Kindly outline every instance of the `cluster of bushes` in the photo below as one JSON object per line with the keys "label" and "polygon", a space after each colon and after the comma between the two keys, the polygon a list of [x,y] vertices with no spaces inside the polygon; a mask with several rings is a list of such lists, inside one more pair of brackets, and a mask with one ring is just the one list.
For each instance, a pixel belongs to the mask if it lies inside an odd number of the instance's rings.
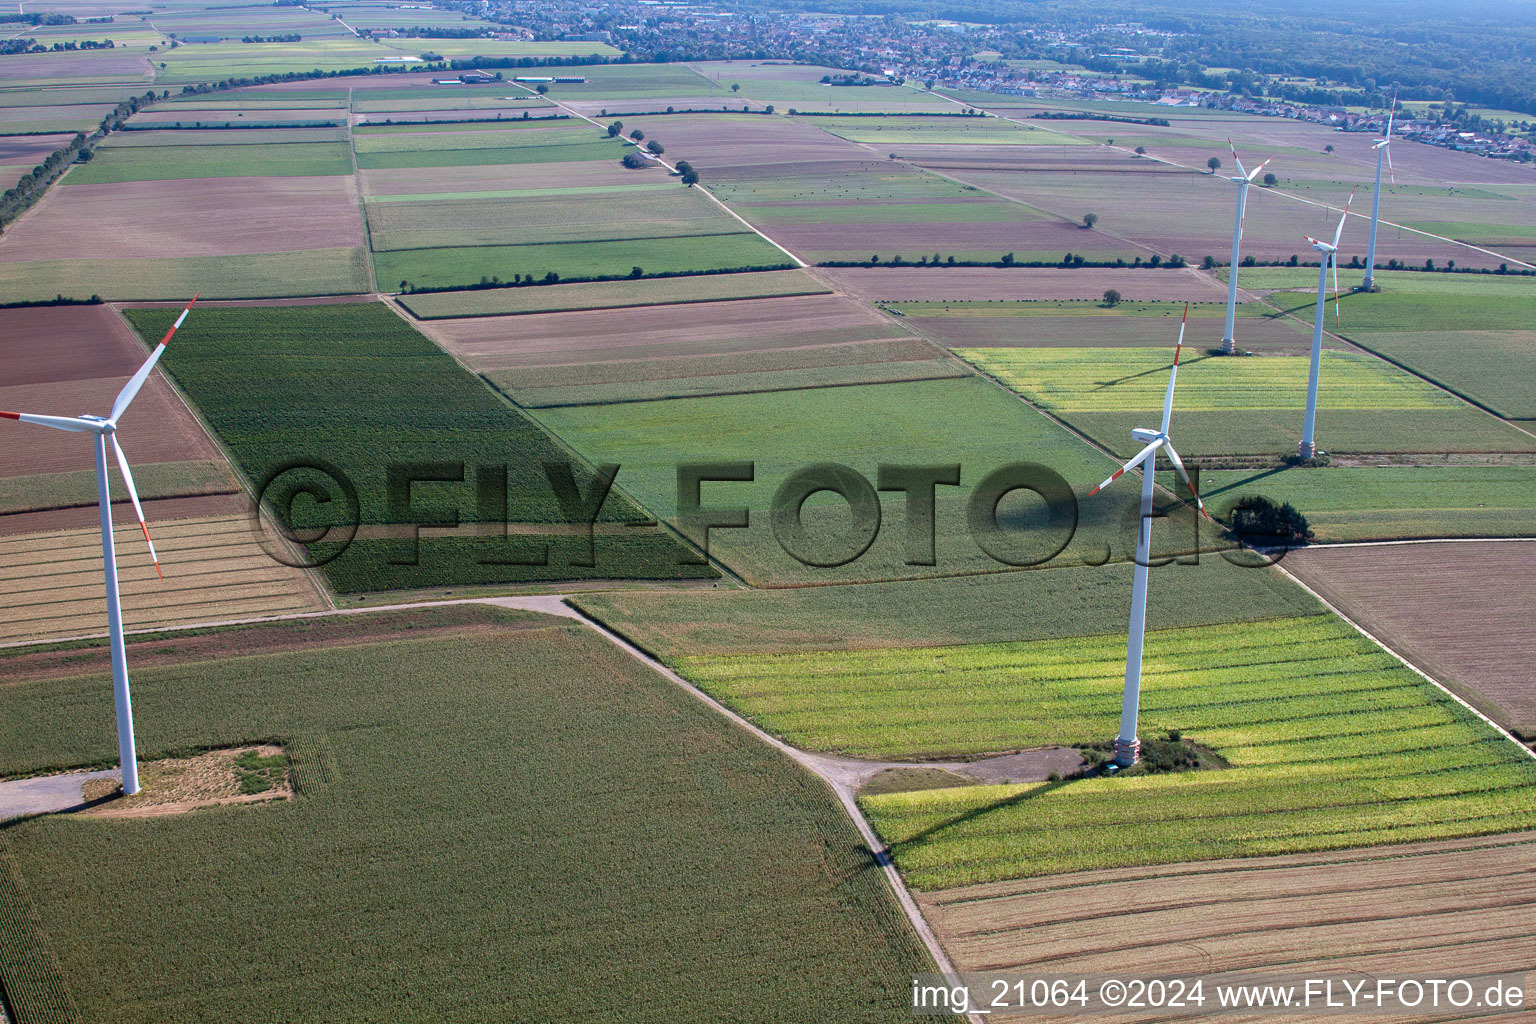
{"label": "cluster of bushes", "polygon": [[977,260],[960,260],[953,256],[941,260],[941,254],[935,252],[931,258],[924,256],[913,262],[897,255],[882,263],[880,256],[876,253],[867,260],[835,260],[821,261],[816,265],[827,267],[865,267],[888,266],[923,267],[991,267],[1068,268],[1180,269],[1189,265],[1182,256],[1175,254],[1165,261],[1158,254],[1145,261],[1139,256],[1129,263],[1122,258],[1111,261],[1103,260],[1090,260],[1081,254],[1067,253],[1058,261],[1020,261],[1010,252],[993,261]]}
{"label": "cluster of bushes", "polygon": [[1099,121],[1163,127],[1171,126],[1169,120],[1161,117],[1153,117],[1141,118],[1124,115],[1084,112],[1057,112],[1043,111],[1038,113],[1029,115],[1029,119]]}
{"label": "cluster of bushes", "polygon": [[924,112],[902,111],[885,112],[869,111],[842,112],[810,111],[798,111],[791,108],[790,113],[800,117],[825,117],[846,118],[863,117],[886,118],[914,117],[921,118],[967,118],[986,117],[985,112],[972,108],[967,108],[963,111],[945,112]]}
{"label": "cluster of bushes", "polygon": [[302,36],[297,33],[268,36],[253,35],[242,37],[241,42],[249,44],[256,43],[278,43],[301,42]]}
{"label": "cluster of bushes", "polygon": [[513,281],[503,281],[498,276],[482,277],[479,283],[466,285],[460,284],[440,286],[417,286],[406,280],[400,281],[400,292],[406,294],[420,294],[558,284],[590,283],[640,279],[658,279],[772,271],[794,269],[795,263],[784,262],[776,264],[701,270],[685,270],[645,273],[641,267],[632,267],[629,273],[623,274],[564,277],[553,271],[547,272],[542,278],[531,275],[515,274]]}
{"label": "cluster of bushes", "polygon": [[1289,548],[1307,544],[1314,538],[1314,532],[1304,515],[1288,502],[1278,504],[1267,497],[1251,495],[1240,500],[1231,512],[1229,533],[1238,540],[1263,546]]}

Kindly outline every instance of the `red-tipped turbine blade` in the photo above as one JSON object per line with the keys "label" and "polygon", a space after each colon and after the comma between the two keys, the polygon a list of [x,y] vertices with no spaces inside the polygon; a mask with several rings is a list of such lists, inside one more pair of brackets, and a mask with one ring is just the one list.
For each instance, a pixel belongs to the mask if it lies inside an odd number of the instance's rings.
{"label": "red-tipped turbine blade", "polygon": [[163,579],[160,563],[149,533],[129,464],[123,451],[114,434],[112,440],[115,457],[137,517],[158,576]]}
{"label": "red-tipped turbine blade", "polygon": [[1091,497],[1118,479],[1127,471],[1137,466],[1154,453],[1161,441],[1154,441],[1148,445],[1132,459],[1092,490],[1089,495]]}
{"label": "red-tipped turbine blade", "polygon": [[1229,137],[1229,149],[1238,168],[1240,173],[1247,174],[1240,159],[1236,153],[1232,140]]}
{"label": "red-tipped turbine blade", "polygon": [[114,424],[136,396],[171,339],[186,318],[197,298],[195,294],[151,354],[125,385],[115,400],[109,418]]}
{"label": "red-tipped turbine blade", "polygon": [[1182,478],[1196,500],[1198,510],[1209,520],[1213,519],[1206,510],[1193,482],[1177,452],[1170,443],[1165,442],[1163,446],[1166,452],[1177,471]]}
{"label": "red-tipped turbine blade", "polygon": [[1266,159],[1247,176],[1249,181],[1254,180],[1273,159],[1272,157]]}
{"label": "red-tipped turbine blade", "polygon": [[1335,249],[1338,247],[1342,234],[1356,191],[1353,189],[1343,211],[1332,243]]}

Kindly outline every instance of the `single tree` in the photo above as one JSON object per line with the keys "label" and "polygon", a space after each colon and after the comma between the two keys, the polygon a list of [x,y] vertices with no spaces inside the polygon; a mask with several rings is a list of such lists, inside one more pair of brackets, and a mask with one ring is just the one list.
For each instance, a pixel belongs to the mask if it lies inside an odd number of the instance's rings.
{"label": "single tree", "polygon": [[731,86],[732,93],[736,93],[740,91],[740,87],[739,83],[733,83]]}
{"label": "single tree", "polygon": [[637,142],[643,140],[645,136],[644,132],[638,128],[630,132],[631,139]]}
{"label": "single tree", "polygon": [[1096,213],[1088,213],[1083,216],[1082,221],[1084,228],[1091,230],[1094,228],[1099,218]]}
{"label": "single tree", "polygon": [[1135,153],[1138,155],[1145,155],[1147,152],[1145,146],[1138,145],[1135,149]]}
{"label": "single tree", "polygon": [[1208,255],[1204,257],[1202,264],[1202,269],[1211,270],[1215,268],[1216,262],[1213,256]]}
{"label": "single tree", "polygon": [[622,128],[622,123],[617,121],[608,125],[607,130],[606,128],[608,138],[616,137],[620,132]]}
{"label": "single tree", "polygon": [[1121,294],[1115,289],[1108,289],[1103,294],[1104,305],[1112,308],[1118,305],[1121,300]]}
{"label": "single tree", "polygon": [[1272,172],[1266,173],[1263,179],[1263,184],[1267,187],[1275,187],[1278,183],[1278,176]]}
{"label": "single tree", "polygon": [[643,270],[641,266],[636,265],[632,266],[629,277],[637,279],[643,276]]}
{"label": "single tree", "polygon": [[646,147],[650,152],[658,156],[664,153],[664,146],[657,141],[651,140]]}
{"label": "single tree", "polygon": [[691,168],[681,174],[681,181],[686,185],[691,187],[699,181],[699,176],[697,172]]}
{"label": "single tree", "polygon": [[1324,151],[1326,153],[1334,153],[1335,149],[1334,145],[1330,143],[1325,146]]}
{"label": "single tree", "polygon": [[770,104],[764,108],[764,113],[771,115],[775,112],[774,105]]}
{"label": "single tree", "polygon": [[536,92],[540,95],[544,95],[548,93],[549,89],[547,84],[540,83],[536,88]]}
{"label": "single tree", "polygon": [[1217,170],[1223,165],[1218,157],[1211,157],[1207,162],[1208,167],[1213,174]]}

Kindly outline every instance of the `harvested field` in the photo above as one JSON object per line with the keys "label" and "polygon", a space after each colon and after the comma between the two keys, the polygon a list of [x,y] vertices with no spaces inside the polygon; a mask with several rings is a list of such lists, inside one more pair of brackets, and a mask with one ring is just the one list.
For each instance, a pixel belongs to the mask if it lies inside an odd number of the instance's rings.
{"label": "harvested field", "polygon": [[[1100,299],[1106,289],[1118,289],[1127,300],[1226,301],[1226,285],[1193,268],[1170,270],[1015,268],[830,268],[820,271],[825,278],[854,295],[867,300],[1064,299]],[[1254,296],[1240,288],[1239,301],[1252,301]]]}
{"label": "harvested field", "polygon": [[566,194],[542,197],[479,199],[470,198],[403,202],[371,202],[368,207],[369,238],[375,252],[450,247],[604,241],[626,238],[650,238],[739,233],[742,225],[699,192],[676,184],[671,188],[624,196],[623,216],[615,217],[615,209],[602,195]]}
{"label": "harvested field", "polygon": [[357,175],[366,196],[430,195],[439,193],[490,192],[518,189],[546,188],[555,183],[562,187],[608,186],[639,181],[649,182],[672,180],[627,172],[615,161],[572,160],[545,164],[497,164],[424,168],[361,169]]}
{"label": "harvested field", "polygon": [[84,185],[50,192],[39,206],[5,233],[0,242],[0,262],[81,259],[115,259],[212,256],[284,252],[364,244],[355,180],[338,175],[317,177],[236,177]]}
{"label": "harvested field", "polygon": [[885,318],[843,297],[830,295],[778,298],[556,314],[537,317],[462,319],[434,326],[432,332],[441,344],[526,407],[770,390],[841,383],[923,379],[963,375],[963,368],[941,357],[933,347]]}
{"label": "harvested field", "polygon": [[[1430,965],[1445,978],[1536,969],[1536,951],[1524,926],[1536,901],[1528,880],[1536,866],[1536,833],[1521,832],[1470,839],[1414,843],[1341,852],[1199,862],[1173,867],[1102,870],[920,893],[919,905],[958,970],[1043,973],[1048,976],[1107,973],[1119,976],[1217,976],[1229,973],[1304,977],[1409,975]],[[1141,938],[1131,948],[1104,929],[1110,917]],[[1032,1014],[1030,1020],[1071,1024],[1081,1015]],[[1154,1015],[1117,1013],[1116,1021],[1167,1020],[1161,1011]],[[1392,1015],[1398,1024],[1444,1018],[1437,1015]]]}
{"label": "harvested field", "polygon": [[1536,605],[1536,586],[1531,569],[1536,542],[1452,542],[1306,549],[1290,553],[1284,565],[1374,635],[1505,726],[1536,737],[1536,686],[1532,682],[1531,665],[1536,656],[1530,625],[1530,609]]}
{"label": "harvested field", "polygon": [[226,107],[190,108],[186,105],[168,105],[135,114],[131,120],[132,127],[177,127],[227,126],[231,128],[294,124],[315,125],[345,125],[347,117],[345,107],[325,106],[305,106],[290,108],[271,106],[238,108]]}
{"label": "harvested field", "polygon": [[801,269],[612,282],[439,293],[402,295],[398,302],[419,319],[435,319],[535,313],[724,301],[740,299],[825,294],[830,289]]}
{"label": "harvested field", "polygon": [[[265,552],[250,531],[247,516],[231,515],[154,522],[151,528],[165,578],[159,580],[147,554],[142,535],[129,510],[126,520],[115,527],[124,628],[137,629],[324,608],[320,594],[305,572],[278,563]],[[104,633],[106,620],[99,528],[87,528],[0,537],[0,578],[6,583],[0,597],[0,643]]]}
{"label": "harvested field", "polygon": [[[1158,303],[1162,316],[1118,316],[1094,304],[1090,309],[1065,315],[1050,315],[1047,310],[1033,310],[1023,303],[1015,316],[1000,303],[985,304],[994,308],[969,308],[959,305],[948,311],[942,304],[922,304],[914,308],[904,303],[897,307],[905,316],[903,323],[947,347],[1164,347],[1178,329],[1170,324],[1181,314],[1178,304]],[[1233,328],[1240,348],[1270,354],[1301,354],[1309,349],[1311,339],[1303,327],[1288,319],[1263,315],[1241,306]],[[1224,327],[1224,307],[1215,304],[1192,310],[1184,342],[1192,349],[1219,347]],[[1340,343],[1325,338],[1328,349],[1343,347]]]}
{"label": "harvested field", "polygon": [[298,144],[348,141],[346,128],[316,127],[318,128],[248,129],[207,129],[179,131],[155,130],[117,132],[110,143],[114,148],[195,146],[268,145],[273,143]]}
{"label": "harvested field", "polygon": [[110,259],[79,259],[0,263],[0,301],[47,300],[58,294],[82,299],[94,294],[109,300],[183,300],[196,292],[209,299],[261,298],[295,296],[352,295],[369,291],[364,249],[355,247],[209,257]]}
{"label": "harvested field", "polygon": [[666,144],[668,154],[683,158],[698,168],[705,182],[729,180],[737,176],[766,176],[780,173],[782,165],[869,160],[868,154],[860,147],[817,130],[813,124],[762,115],[713,113],[623,117],[626,132],[638,128]]}
{"label": "harvested field", "polygon": [[53,152],[67,144],[73,136],[67,133],[57,135],[27,136],[0,136],[0,165],[17,165],[29,172],[33,166],[40,163]]}
{"label": "harvested field", "polygon": [[[1056,262],[1069,252],[1100,263],[1122,259],[1128,264],[1148,252],[1111,235],[1099,232],[1086,232],[1078,225],[1061,220],[1006,212],[1002,217],[977,223],[964,218],[949,222],[926,220],[918,209],[910,222],[902,219],[899,211],[884,223],[784,223],[775,221],[769,231],[779,242],[809,261],[868,260],[872,254],[887,262],[898,256],[911,264],[923,259],[952,257],[968,261],[995,261],[1012,252],[1019,262]],[[743,215],[754,220],[755,210],[743,209]]]}
{"label": "harvested field", "polygon": [[0,82],[19,84],[34,81],[55,85],[73,82],[84,83],[107,80],[152,81],[153,75],[146,57],[119,51],[75,51],[67,52],[10,55],[10,59],[0,63]]}

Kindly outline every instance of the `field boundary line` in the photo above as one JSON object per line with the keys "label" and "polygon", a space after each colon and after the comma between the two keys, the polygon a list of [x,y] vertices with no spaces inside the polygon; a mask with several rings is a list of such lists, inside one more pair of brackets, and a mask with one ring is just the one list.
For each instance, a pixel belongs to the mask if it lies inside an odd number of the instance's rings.
{"label": "field boundary line", "polygon": [[[928,951],[940,973],[953,984],[959,983],[957,972],[901,876],[887,846],[882,843],[858,807],[852,791],[825,767],[825,759],[795,747],[765,731],[715,699],[617,632],[568,603],[561,597],[553,598],[566,610],[550,614],[561,614],[585,625],[744,731],[788,757],[817,776],[834,794],[884,872],[892,891],[914,930]],[[978,1015],[967,1014],[968,1019],[979,1024]]]}
{"label": "field boundary line", "polygon": [[[703,193],[730,216],[793,260],[798,268],[805,269],[810,266],[805,261],[742,217],[701,183],[700,187]],[[597,120],[579,112],[560,101],[544,97],[562,110],[595,126],[606,130],[606,126]],[[676,167],[658,155],[652,158],[671,173],[676,173]],[[531,94],[537,95],[536,91],[514,81],[512,84]]]}
{"label": "field boundary line", "polygon": [[[1522,742],[1510,732],[1441,682],[1430,675],[1342,611],[1340,608],[1277,560],[1273,564],[1283,575],[1302,588],[1355,630],[1485,723],[1511,743],[1524,755],[1536,760],[1536,751]],[[1390,543],[1424,543],[1411,541]]]}
{"label": "field boundary line", "polygon": [[[373,246],[366,199],[360,177],[351,112],[353,103],[353,88],[349,86],[347,92],[346,116],[344,126],[346,133],[349,156],[352,167],[352,180],[357,193],[358,209],[362,224],[364,243],[365,280],[370,292],[377,293],[378,285],[374,263],[375,250]],[[341,20],[342,25],[358,35],[356,31]]]}

